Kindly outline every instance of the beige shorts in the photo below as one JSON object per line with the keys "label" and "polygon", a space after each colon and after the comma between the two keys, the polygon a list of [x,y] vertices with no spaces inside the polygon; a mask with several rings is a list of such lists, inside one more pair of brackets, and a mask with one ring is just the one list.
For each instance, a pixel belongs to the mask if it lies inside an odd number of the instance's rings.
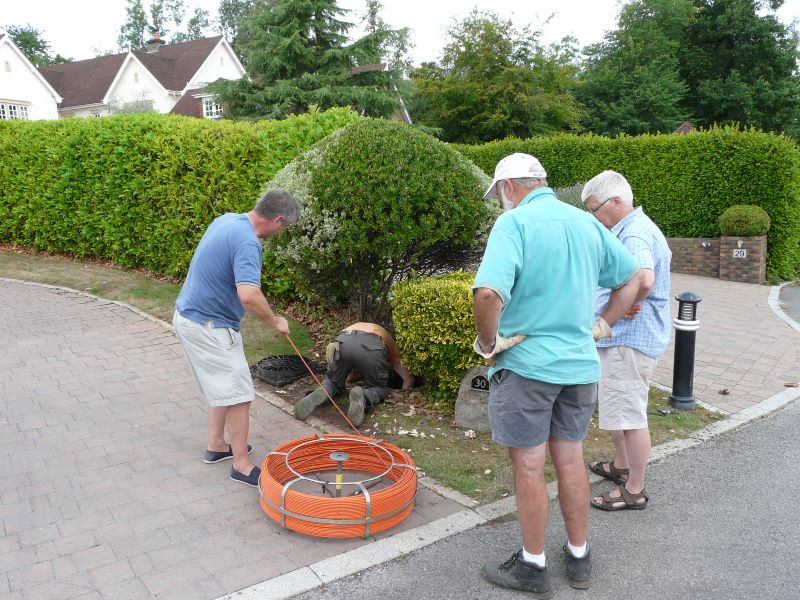
{"label": "beige shorts", "polygon": [[199,324],[183,317],[176,310],[173,317],[173,326],[198,384],[210,406],[229,406],[252,401],[254,397],[254,389],[251,374],[244,354],[241,333],[229,328],[214,327],[209,324]]}
{"label": "beige shorts", "polygon": [[647,407],[650,376],[658,360],[635,349],[623,346],[598,347],[601,366],[601,378],[598,388],[599,418],[599,427],[604,430],[627,430],[647,427]]}

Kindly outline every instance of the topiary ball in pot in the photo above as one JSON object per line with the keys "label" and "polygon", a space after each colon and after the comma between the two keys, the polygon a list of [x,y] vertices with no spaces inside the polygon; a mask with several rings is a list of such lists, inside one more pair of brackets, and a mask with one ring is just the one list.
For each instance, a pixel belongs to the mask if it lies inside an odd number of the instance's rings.
{"label": "topiary ball in pot", "polygon": [[766,235],[771,225],[771,221],[769,216],[765,210],[759,206],[751,205],[733,205],[724,211],[719,218],[719,224],[721,235],[725,237],[753,237]]}
{"label": "topiary ball in pot", "polygon": [[490,181],[484,173],[452,147],[412,127],[387,120],[364,118],[325,138],[278,172],[267,186],[289,189],[301,204],[300,222],[270,244],[275,256],[303,279],[306,285],[323,300],[334,305],[355,305],[361,318],[389,319],[388,299],[392,284],[413,276],[453,270],[478,257],[492,223],[501,210],[497,201],[485,202],[482,195]]}

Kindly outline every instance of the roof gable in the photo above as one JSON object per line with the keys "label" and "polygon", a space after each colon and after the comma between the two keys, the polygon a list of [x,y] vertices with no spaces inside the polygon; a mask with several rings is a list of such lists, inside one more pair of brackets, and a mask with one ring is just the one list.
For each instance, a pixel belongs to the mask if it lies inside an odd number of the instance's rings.
{"label": "roof gable", "polygon": [[61,102],[62,98],[57,87],[52,84],[30,61],[18,47],[7,33],[0,31],[0,44],[6,44],[13,50],[24,63],[37,80],[41,83],[54,98],[57,103]]}
{"label": "roof gable", "polygon": [[166,89],[176,91],[183,90],[222,38],[222,36],[207,38],[163,46],[156,52],[149,53],[143,50],[138,50],[132,52]]}

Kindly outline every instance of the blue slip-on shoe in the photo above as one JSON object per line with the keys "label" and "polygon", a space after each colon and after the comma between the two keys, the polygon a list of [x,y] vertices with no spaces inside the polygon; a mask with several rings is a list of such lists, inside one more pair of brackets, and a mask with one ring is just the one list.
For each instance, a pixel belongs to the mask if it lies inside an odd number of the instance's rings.
{"label": "blue slip-on shoe", "polygon": [[[229,450],[222,452],[216,452],[208,450],[205,450],[204,463],[211,464],[230,459],[233,457],[232,449],[229,444]],[[251,445],[248,445],[248,454],[252,453],[253,449]]]}
{"label": "blue slip-on shoe", "polygon": [[232,466],[230,473],[230,479],[234,481],[252,486],[257,487],[261,471],[259,467],[255,466],[250,473],[251,474],[245,475],[239,472]]}

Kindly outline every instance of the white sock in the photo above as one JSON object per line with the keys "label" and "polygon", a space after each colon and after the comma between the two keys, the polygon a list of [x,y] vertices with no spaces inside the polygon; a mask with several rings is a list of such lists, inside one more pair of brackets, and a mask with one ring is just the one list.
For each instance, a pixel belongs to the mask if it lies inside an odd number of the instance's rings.
{"label": "white sock", "polygon": [[545,556],[544,552],[538,555],[532,554],[526,551],[523,546],[523,560],[527,563],[533,564],[541,568],[545,568]]}
{"label": "white sock", "polygon": [[588,543],[584,543],[584,545],[577,547],[572,545],[568,539],[567,544],[567,548],[575,558],[579,559],[584,557],[587,552],[588,547]]}

